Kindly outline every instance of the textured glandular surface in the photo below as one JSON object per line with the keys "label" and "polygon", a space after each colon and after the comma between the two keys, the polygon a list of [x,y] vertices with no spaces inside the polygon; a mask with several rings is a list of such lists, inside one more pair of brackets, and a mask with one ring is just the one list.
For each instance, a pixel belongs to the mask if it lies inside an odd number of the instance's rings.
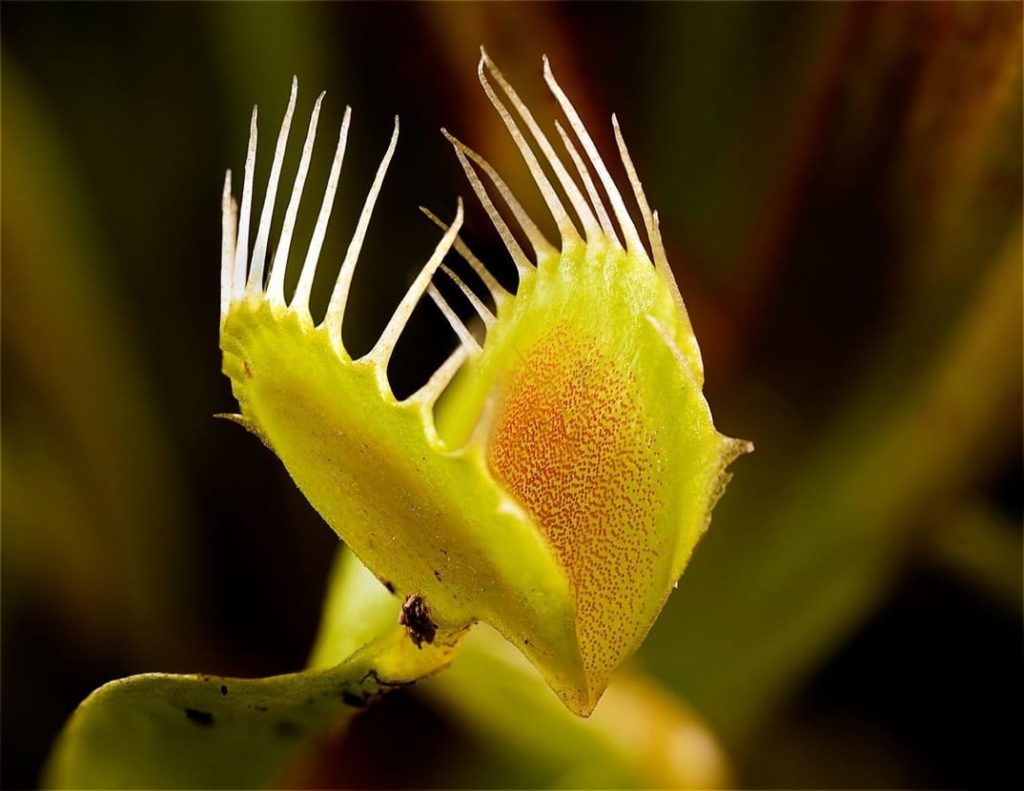
{"label": "textured glandular surface", "polygon": [[589,676],[602,677],[619,656],[635,644],[646,625],[638,609],[652,594],[652,569],[656,560],[653,519],[660,513],[656,436],[646,428],[635,375],[624,362],[606,355],[596,338],[581,337],[576,329],[557,326],[537,339],[504,381],[488,452],[490,466],[496,475],[530,512],[568,572],[577,607],[577,632],[583,664]]}

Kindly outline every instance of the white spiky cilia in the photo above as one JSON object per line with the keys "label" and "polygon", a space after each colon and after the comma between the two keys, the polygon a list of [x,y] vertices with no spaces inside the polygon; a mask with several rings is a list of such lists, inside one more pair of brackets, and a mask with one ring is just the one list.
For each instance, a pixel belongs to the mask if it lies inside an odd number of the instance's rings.
{"label": "white spiky cilia", "polygon": [[[222,203],[221,324],[234,302],[262,299],[311,323],[309,299],[338,186],[352,111],[347,106],[319,213],[291,300],[286,302],[284,284],[292,238],[312,154],[324,91],[316,98],[277,247],[267,276],[264,270],[277,191],[298,91],[295,77],[277,141],[266,194],[251,255],[248,247],[257,147],[257,107],[252,113],[240,211],[232,192],[232,170],[226,172]],[[561,234],[561,249],[582,243],[600,250],[609,245],[624,249],[586,164],[560,122],[554,124],[585,190],[585,196],[527,107],[484,51],[479,64],[479,77],[488,97],[508,128],[531,173]],[[479,277],[499,307],[512,297],[457,235],[463,220],[461,202],[450,228],[425,207],[420,210],[446,233],[397,308],[375,346],[366,356],[385,368],[397,341],[423,292],[429,294],[456,332],[460,345],[432,379],[412,397],[434,403],[468,353],[480,352],[481,346],[430,280],[439,269],[463,292],[487,328],[496,318],[466,283],[441,262],[453,246]],[[443,128],[473,189],[510,254],[520,277],[541,258],[558,254],[490,163]],[[345,359],[349,359],[342,340],[342,325],[354,271],[381,187],[397,145],[400,121],[396,115],[393,133],[369,190],[339,273],[322,324],[330,331]],[[546,55],[543,60],[545,80],[565,113],[609,199],[630,255],[649,257],[621,195],[580,117],[555,79]],[[666,257],[656,211],[651,211],[614,113],[612,121],[616,141],[648,236],[655,265],[667,281],[684,316],[685,308]],[[583,234],[569,215],[516,122],[487,79],[487,71],[498,82],[532,134],[573,207]],[[525,253],[486,190],[474,165],[488,177],[533,248],[532,258]],[[694,345],[686,359],[698,362],[695,374],[702,380],[699,349]]]}
{"label": "white spiky cilia", "polygon": [[[422,210],[444,233],[369,352],[354,361],[344,346],[342,328],[355,267],[398,136],[398,121],[368,193],[322,320],[311,317],[309,299],[339,180],[351,115],[346,109],[319,214],[290,301],[283,289],[294,228],[313,149],[323,94],[316,100],[274,256],[266,268],[272,218],[298,87],[294,83],[277,142],[255,240],[249,245],[257,135],[253,111],[240,210],[232,195],[230,170],[224,185],[220,345],[242,414],[232,416],[271,446],[316,509],[379,579],[420,600],[443,635],[456,635],[478,619],[490,623],[529,658],[573,711],[589,714],[614,671],[639,645],[686,564],[728,477],[724,467],[750,445],[718,434],[701,391],[704,368],[688,317],[665,254],[656,212],[651,211],[614,114],[611,125],[650,251],[591,137],[544,59],[544,78],[568,121],[554,124],[568,159],[563,159],[508,81],[483,52],[478,77],[530,170],[561,237],[557,246],[547,239],[493,167],[456,137],[442,130],[519,273],[516,295],[506,290],[458,236],[464,218],[461,199],[451,225]],[[440,308],[459,340],[455,350],[419,390],[399,402],[388,384],[387,365],[412,312],[425,293]],[[464,294],[480,318],[486,334],[482,346],[431,282],[439,271]],[[466,261],[494,301],[494,311],[443,261],[452,248]],[[500,199],[517,228],[511,228],[494,200]],[[437,417],[434,409],[442,392],[449,395]]]}

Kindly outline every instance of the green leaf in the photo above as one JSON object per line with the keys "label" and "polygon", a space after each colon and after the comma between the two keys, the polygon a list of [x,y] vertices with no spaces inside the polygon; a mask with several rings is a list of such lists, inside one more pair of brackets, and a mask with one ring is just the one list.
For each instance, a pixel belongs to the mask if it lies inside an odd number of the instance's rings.
{"label": "green leaf", "polygon": [[458,647],[454,644],[415,647],[403,630],[396,627],[334,667],[260,679],[238,679],[199,675],[146,674],[115,681],[100,688],[82,703],[65,726],[51,757],[44,784],[60,788],[133,788],[156,787],[189,788],[260,787],[287,783],[290,768],[297,766],[305,754],[379,696],[445,667]]}

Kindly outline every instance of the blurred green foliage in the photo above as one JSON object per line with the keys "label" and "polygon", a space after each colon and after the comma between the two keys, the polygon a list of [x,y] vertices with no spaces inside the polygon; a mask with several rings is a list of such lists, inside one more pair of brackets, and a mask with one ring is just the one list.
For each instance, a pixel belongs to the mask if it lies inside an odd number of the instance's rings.
{"label": "blurred green foliage", "polygon": [[[0,9],[2,23],[3,503],[3,777],[7,786],[32,785],[62,722],[87,693],[110,678],[155,669],[260,676],[301,668],[313,637],[335,542],[273,459],[235,427],[208,418],[231,405],[217,350],[218,201],[224,167],[240,168],[250,103],[279,116],[294,72],[308,97],[326,87],[325,128],[353,105],[353,139],[324,260],[339,262],[394,113],[402,115],[403,138],[367,243],[347,329],[354,352],[369,347],[436,235],[414,206],[447,206],[465,186],[437,126],[472,135],[518,193],[532,194],[512,149],[475,86],[476,47],[483,42],[534,105],[546,107],[536,64],[547,51],[604,148],[600,118],[615,109],[655,208],[706,360],[708,396],[722,430],[757,443],[635,664],[710,724],[742,785],[1018,785],[1021,707],[1021,9],[1013,3],[536,5],[5,4]],[[542,781],[525,773],[543,748],[496,726],[490,708],[472,712],[428,688],[423,696],[398,692],[358,718],[346,737],[326,746],[309,785],[514,785]],[[409,390],[450,348],[442,323],[418,315],[391,372]],[[482,256],[506,266],[481,212],[468,218],[469,239]],[[421,753],[411,776],[388,757],[395,739],[416,739]],[[307,235],[314,218],[302,216],[296,234]]]}

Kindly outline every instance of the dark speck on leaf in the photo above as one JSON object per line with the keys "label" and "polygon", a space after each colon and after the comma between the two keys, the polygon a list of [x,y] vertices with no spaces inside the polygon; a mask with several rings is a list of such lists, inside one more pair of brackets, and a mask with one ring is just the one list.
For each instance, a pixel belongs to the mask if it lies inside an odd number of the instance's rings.
{"label": "dark speck on leaf", "polygon": [[220,691],[222,695],[227,695],[228,693],[228,688],[225,684],[220,686]]}
{"label": "dark speck on leaf", "polygon": [[206,726],[212,725],[215,720],[211,712],[189,708],[186,708],[184,711],[187,718],[191,721],[199,725]]}
{"label": "dark speck on leaf", "polygon": [[396,590],[394,584],[388,580],[383,582],[385,588],[391,593],[394,594]]}
{"label": "dark speck on leaf", "polygon": [[435,576],[436,580],[440,582],[442,580],[442,576],[438,570],[433,570],[433,575]]}
{"label": "dark speck on leaf", "polygon": [[256,705],[252,707],[258,711],[262,712],[266,712],[268,711],[268,707],[263,705]]}
{"label": "dark speck on leaf", "polygon": [[344,703],[349,706],[361,708],[366,705],[366,697],[349,691],[344,691],[341,696]]}
{"label": "dark speck on leaf", "polygon": [[421,649],[423,642],[433,643],[437,631],[437,627],[430,617],[429,610],[423,597],[419,595],[410,595],[404,601],[399,618],[399,624],[405,626],[411,640]]}

